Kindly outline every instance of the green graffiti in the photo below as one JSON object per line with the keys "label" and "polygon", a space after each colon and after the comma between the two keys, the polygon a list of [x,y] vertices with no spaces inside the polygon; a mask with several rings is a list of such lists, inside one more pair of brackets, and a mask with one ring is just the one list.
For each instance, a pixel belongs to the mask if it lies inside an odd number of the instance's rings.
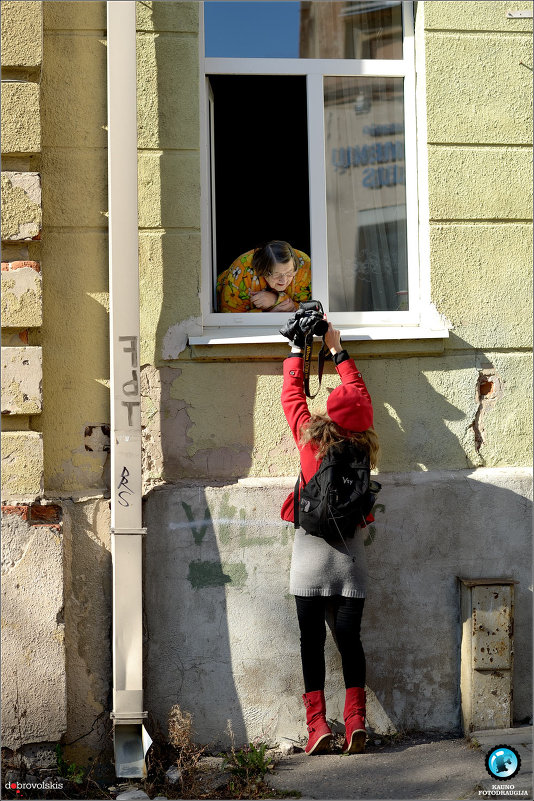
{"label": "green graffiti", "polygon": [[263,546],[273,544],[277,541],[275,537],[266,537],[262,536],[254,537],[249,537],[246,532],[247,526],[247,517],[245,509],[241,508],[239,512],[240,523],[239,546],[244,548],[258,545]]}
{"label": "green graffiti", "polygon": [[229,493],[225,493],[222,499],[219,516],[221,522],[219,524],[219,535],[221,543],[225,544],[230,542],[231,538],[232,524],[237,512],[237,507],[229,505]]}
{"label": "green graffiti", "polygon": [[241,562],[239,563],[223,563],[222,568],[229,576],[232,587],[238,589],[242,589],[246,582],[248,575],[245,564]]}
{"label": "green graffiti", "polygon": [[[368,529],[367,537],[364,541],[364,546],[370,546],[373,542],[375,538],[376,534],[376,528],[373,524],[369,524]],[[375,504],[372,510],[373,514],[379,512],[383,514],[385,513],[385,504]]]}
{"label": "green graffiti", "polygon": [[364,546],[368,546],[371,545],[374,540],[376,534],[376,530],[374,525],[370,524],[369,523],[367,536],[364,542]]}
{"label": "green graffiti", "polygon": [[188,504],[182,501],[182,506],[191,525],[191,530],[196,544],[200,546],[211,522],[211,517],[209,508],[206,508],[204,515],[204,520],[207,521],[199,530],[193,523],[195,522],[195,517],[191,508]]}
{"label": "green graffiti", "polygon": [[247,578],[246,566],[242,563],[227,563],[223,565],[217,561],[205,561],[197,560],[191,562],[189,565],[188,579],[194,589],[200,589],[211,587],[223,586],[229,583],[237,588],[241,588],[244,584]]}
{"label": "green graffiti", "polygon": [[219,538],[222,545],[231,543],[234,534],[236,525],[239,530],[239,547],[243,548],[258,545],[263,546],[276,543],[276,537],[248,537],[246,532],[248,527],[247,516],[247,511],[243,508],[239,509],[229,504],[229,492],[223,495],[219,513]]}

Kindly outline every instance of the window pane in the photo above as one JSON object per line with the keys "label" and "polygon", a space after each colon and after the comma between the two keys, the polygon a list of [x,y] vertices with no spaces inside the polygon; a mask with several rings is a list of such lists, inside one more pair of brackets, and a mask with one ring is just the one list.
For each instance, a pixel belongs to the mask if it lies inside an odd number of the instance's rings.
{"label": "window pane", "polygon": [[329,298],[330,311],[388,311],[408,309],[408,288],[404,141],[403,78],[369,78],[325,77],[325,123]]}
{"label": "window pane", "polygon": [[269,1],[249,2],[220,2],[204,2],[205,32],[205,54],[209,57],[260,58],[297,58],[299,46],[299,24],[300,2]]}
{"label": "window pane", "polygon": [[402,59],[402,18],[400,2],[321,2],[301,1],[300,22],[300,58],[310,58]]}
{"label": "window pane", "polygon": [[205,2],[205,51],[207,57],[262,58],[319,58],[402,59],[402,25],[401,2],[394,0],[363,0],[359,3],[345,0],[303,0],[299,2],[287,2],[280,0],[256,1],[252,2],[214,0]]}

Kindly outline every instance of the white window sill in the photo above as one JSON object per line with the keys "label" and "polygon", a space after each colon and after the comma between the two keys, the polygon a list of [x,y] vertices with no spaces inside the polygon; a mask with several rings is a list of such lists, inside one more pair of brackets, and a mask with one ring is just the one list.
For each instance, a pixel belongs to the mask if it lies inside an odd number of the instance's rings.
{"label": "white window sill", "polygon": [[[438,328],[419,326],[373,326],[349,327],[339,326],[343,341],[363,341],[414,340],[448,338],[449,330],[445,326]],[[195,345],[255,344],[266,343],[287,343],[287,339],[271,327],[261,327],[249,328],[244,326],[240,327],[212,328],[205,328],[203,334],[198,336],[189,336],[189,345]]]}

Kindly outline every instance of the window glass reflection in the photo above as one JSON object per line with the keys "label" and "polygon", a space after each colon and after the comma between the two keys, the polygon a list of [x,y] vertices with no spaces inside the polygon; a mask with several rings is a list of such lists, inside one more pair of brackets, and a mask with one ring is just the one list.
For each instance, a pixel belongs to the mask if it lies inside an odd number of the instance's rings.
{"label": "window glass reflection", "polygon": [[264,58],[297,58],[402,59],[402,24],[401,3],[393,0],[351,2],[347,0],[304,0],[297,2],[274,1],[230,2],[216,0],[205,2],[205,49],[207,57]]}
{"label": "window glass reflection", "polygon": [[330,311],[391,311],[408,309],[408,288],[404,141],[403,78],[373,78],[325,77],[325,124],[329,298]]}

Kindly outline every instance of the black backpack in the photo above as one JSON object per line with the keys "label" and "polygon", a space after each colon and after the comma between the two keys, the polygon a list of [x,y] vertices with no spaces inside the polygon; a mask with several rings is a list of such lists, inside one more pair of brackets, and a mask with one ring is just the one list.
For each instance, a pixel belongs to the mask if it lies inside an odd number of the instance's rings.
{"label": "black backpack", "polygon": [[348,440],[337,445],[331,446],[317,471],[307,484],[302,485],[303,478],[302,471],[295,487],[294,526],[301,526],[307,533],[330,540],[353,536],[359,523],[365,524],[365,518],[371,512],[382,485],[370,478],[370,468],[369,457]]}

